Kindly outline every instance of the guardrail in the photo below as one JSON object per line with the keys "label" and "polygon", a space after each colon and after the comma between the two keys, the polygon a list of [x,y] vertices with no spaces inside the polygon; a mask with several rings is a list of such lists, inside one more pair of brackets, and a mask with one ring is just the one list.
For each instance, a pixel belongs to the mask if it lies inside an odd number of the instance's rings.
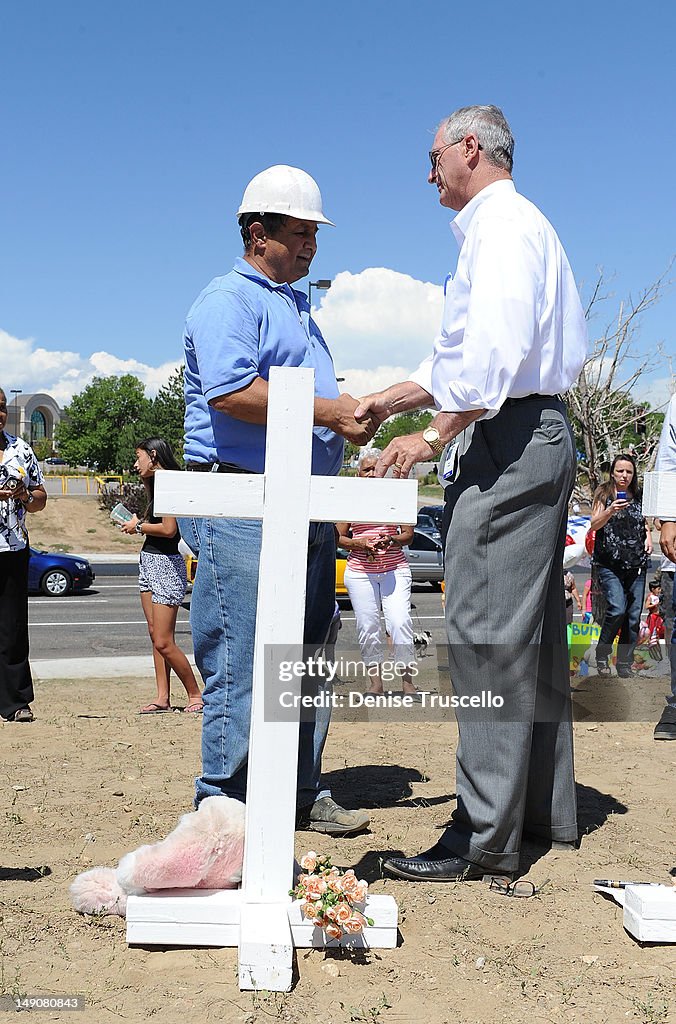
{"label": "guardrail", "polygon": [[104,490],[111,491],[121,491],[123,483],[122,475],[109,475],[93,477],[88,475],[66,475],[49,473],[45,475],[45,484],[48,495],[100,495]]}

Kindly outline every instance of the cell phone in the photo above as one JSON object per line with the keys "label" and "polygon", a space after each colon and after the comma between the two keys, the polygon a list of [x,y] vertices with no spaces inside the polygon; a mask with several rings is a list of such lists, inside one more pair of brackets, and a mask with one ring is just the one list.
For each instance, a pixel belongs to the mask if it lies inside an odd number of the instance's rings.
{"label": "cell phone", "polygon": [[616,493],[618,501],[619,500],[626,500],[627,495],[625,491],[617,491]]}

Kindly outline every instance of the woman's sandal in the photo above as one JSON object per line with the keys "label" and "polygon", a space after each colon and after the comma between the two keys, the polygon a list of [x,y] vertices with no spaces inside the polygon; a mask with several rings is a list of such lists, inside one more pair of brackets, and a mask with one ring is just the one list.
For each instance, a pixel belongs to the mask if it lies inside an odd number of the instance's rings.
{"label": "woman's sandal", "polygon": [[203,702],[194,702],[183,708],[183,713],[192,713],[199,714],[203,712],[204,705]]}
{"label": "woman's sandal", "polygon": [[138,713],[142,715],[147,714],[155,714],[168,713],[172,710],[170,706],[164,706],[153,701],[141,709]]}

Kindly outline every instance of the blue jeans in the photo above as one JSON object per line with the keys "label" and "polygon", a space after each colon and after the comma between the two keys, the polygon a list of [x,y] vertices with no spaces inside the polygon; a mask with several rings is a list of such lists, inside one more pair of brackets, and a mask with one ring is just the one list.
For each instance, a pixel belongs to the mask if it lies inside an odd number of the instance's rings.
{"label": "blue jeans", "polygon": [[[179,526],[185,542],[198,553],[198,566],[192,594],[190,616],[196,664],[204,682],[204,710],[202,728],[202,776],[196,779],[195,807],[207,796],[226,795],[245,802],[246,796],[254,643],[262,522],[216,518],[179,519]],[[311,523],[309,538],[304,644],[320,648],[326,641],[335,606],[335,531],[332,523]],[[297,806],[306,807],[330,791],[320,789],[321,759],[330,721],[330,708],[318,709],[313,721],[300,721]]]}
{"label": "blue jeans", "polygon": [[671,672],[671,692],[667,697],[667,703],[676,709],[676,587],[674,587],[674,570],[662,570],[661,577],[665,624],[665,637],[670,658]]}
{"label": "blue jeans", "polygon": [[596,652],[596,658],[608,661],[616,634],[620,631],[617,658],[617,666],[630,666],[633,660],[635,646],[637,641],[644,594],[646,574],[644,569],[611,570],[605,567],[598,566],[599,581],[607,602],[607,609],[603,622]]}

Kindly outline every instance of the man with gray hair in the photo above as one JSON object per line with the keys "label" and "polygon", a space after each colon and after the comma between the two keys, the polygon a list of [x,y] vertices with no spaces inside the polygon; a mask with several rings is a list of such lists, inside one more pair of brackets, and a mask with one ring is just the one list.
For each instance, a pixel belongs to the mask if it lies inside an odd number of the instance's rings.
{"label": "man with gray hair", "polygon": [[[380,419],[417,407],[435,406],[438,411],[427,430],[391,441],[376,471],[405,477],[416,462],[443,455],[441,470],[447,481],[445,518],[448,528],[445,548],[446,614],[451,678],[458,701],[457,806],[450,826],[431,850],[414,857],[391,857],[384,866],[392,876],[411,880],[438,881],[479,878],[486,872],[516,873],[524,835],[546,846],[577,843],[577,826],[562,568],[568,501],[575,475],[575,449],[561,396],[575,381],[587,353],[586,325],[571,269],[556,232],[536,207],[516,192],[511,176],[514,140],[502,112],[492,105],[461,108],[439,125],[430,154],[429,183],[437,187],[441,205],[459,211],[451,226],[460,250],[455,274],[447,276],[442,324],[432,352],[410,379],[362,400],[354,416],[376,415]],[[482,712],[481,693],[488,688],[503,700],[501,711]]]}

